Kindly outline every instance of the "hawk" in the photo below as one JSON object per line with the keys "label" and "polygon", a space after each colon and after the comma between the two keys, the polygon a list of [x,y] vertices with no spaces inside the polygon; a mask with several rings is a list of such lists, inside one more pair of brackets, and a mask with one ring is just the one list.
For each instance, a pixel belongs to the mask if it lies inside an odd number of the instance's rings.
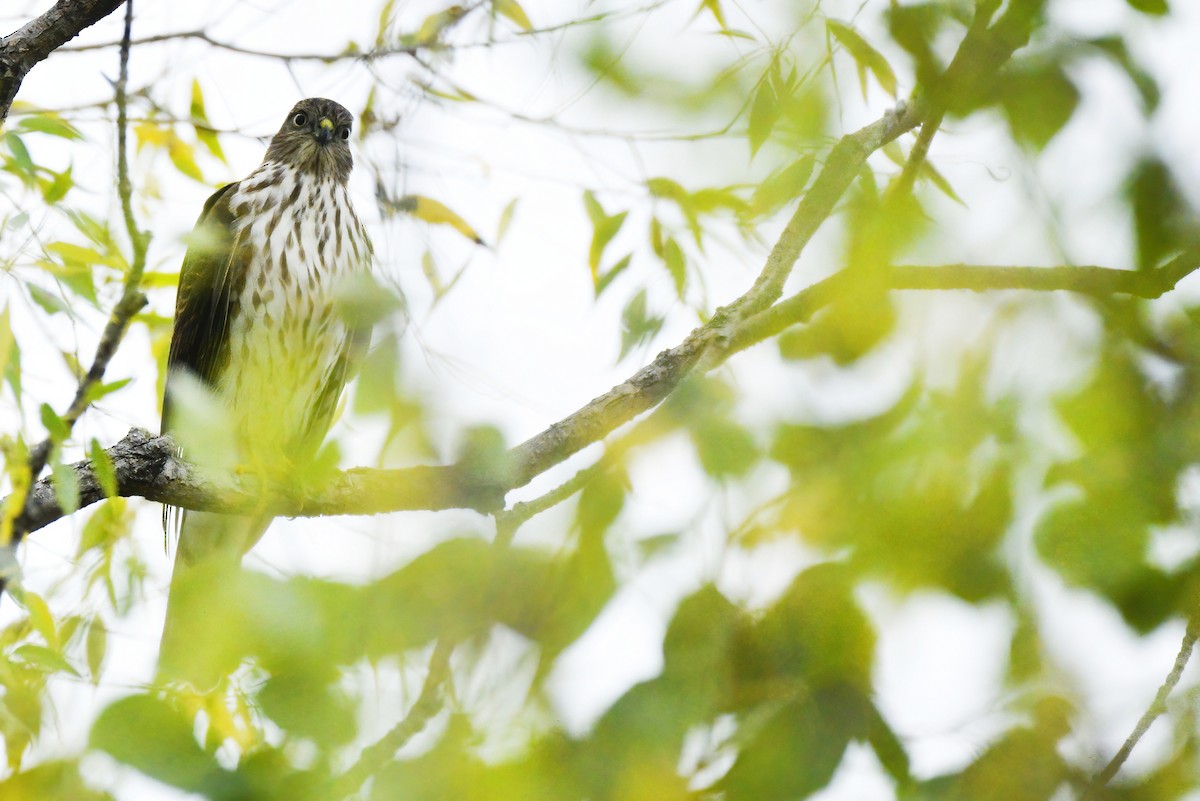
{"label": "hawk", "polygon": [[[340,314],[337,298],[340,286],[370,271],[374,249],[351,203],[347,182],[353,166],[349,145],[353,117],[342,105],[323,97],[298,101],[272,139],[262,162],[246,179],[226,185],[208,199],[191,236],[180,275],[163,408],[163,433],[178,433],[191,423],[179,411],[188,384],[203,386],[222,409],[236,445],[236,462],[250,472],[279,475],[312,460],[329,429],[344,385],[367,345],[370,333]],[[168,537],[178,528],[177,571],[215,556],[237,561],[257,541],[270,521],[270,516],[242,517],[165,508],[163,520]]]}

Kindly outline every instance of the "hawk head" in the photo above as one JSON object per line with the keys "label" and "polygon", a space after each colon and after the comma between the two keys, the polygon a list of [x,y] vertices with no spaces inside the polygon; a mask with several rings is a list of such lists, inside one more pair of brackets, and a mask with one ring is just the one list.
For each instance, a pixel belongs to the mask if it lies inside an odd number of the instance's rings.
{"label": "hawk head", "polygon": [[349,111],[337,102],[324,98],[308,98],[297,102],[270,143],[264,160],[285,164],[305,172],[315,173],[322,180],[332,179],[342,182],[346,182],[352,167],[352,159],[349,147],[349,141],[353,117]]}

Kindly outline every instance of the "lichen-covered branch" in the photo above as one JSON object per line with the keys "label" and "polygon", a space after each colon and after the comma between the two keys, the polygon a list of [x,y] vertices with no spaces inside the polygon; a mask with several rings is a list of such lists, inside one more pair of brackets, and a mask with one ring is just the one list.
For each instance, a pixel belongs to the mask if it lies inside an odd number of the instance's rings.
{"label": "lichen-covered branch", "polygon": [[[266,491],[230,477],[210,474],[178,458],[176,444],[168,436],[157,436],[137,427],[105,452],[115,475],[117,496],[138,497],[195,510],[244,513],[268,511],[277,516],[313,516],[343,514],[371,514],[389,511],[464,508],[490,511],[502,505],[504,490],[455,466],[421,466],[394,470],[362,468],[335,472],[317,491],[275,486]],[[24,531],[33,532],[64,516],[49,478],[36,482],[29,492],[24,515],[16,521]],[[71,465],[78,483],[81,509],[106,498],[100,475],[92,463],[85,460]]]}
{"label": "lichen-covered branch", "polygon": [[25,77],[33,67],[82,31],[110,14],[120,6],[123,0],[59,0],[53,7],[15,32],[0,40],[0,124],[4,121]]}

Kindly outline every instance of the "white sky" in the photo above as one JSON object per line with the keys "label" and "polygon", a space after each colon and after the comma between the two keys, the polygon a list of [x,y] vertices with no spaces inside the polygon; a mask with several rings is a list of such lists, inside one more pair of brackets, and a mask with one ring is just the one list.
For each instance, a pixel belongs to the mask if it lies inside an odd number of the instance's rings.
{"label": "white sky", "polygon": [[[649,175],[688,176],[689,187],[762,176],[762,164],[748,165],[744,141],[634,145],[513,119],[552,115],[573,128],[617,131],[658,130],[675,124],[658,110],[592,88],[570,58],[575,35],[459,51],[440,71],[496,105],[444,107],[419,97],[408,82],[414,66],[402,56],[376,64],[374,77],[360,66],[297,63],[291,71],[271,61],[216,52],[196,41],[137,48],[131,65],[133,87],[151,85],[154,99],[185,116],[192,78],[200,78],[212,124],[253,134],[223,138],[230,166],[200,161],[213,185],[240,178],[258,163],[267,137],[300,96],[324,95],[360,109],[374,80],[398,93],[380,91],[380,111],[403,118],[394,140],[373,144],[372,157],[405,166],[398,189],[441,199],[464,217],[490,242],[503,207],[521,199],[508,237],[494,251],[409,220],[372,226],[382,269],[408,293],[415,319],[404,342],[407,384],[433,398],[434,428],[443,457],[452,458],[459,431],[480,421],[498,425],[513,444],[536,433],[627,376],[694,326],[695,316],[672,298],[670,278],[643,252],[602,301],[594,303],[586,263],[590,229],[579,197],[586,186],[611,210],[637,201]],[[1135,96],[1110,68],[1073,72],[1088,98],[1069,127],[1034,168],[1024,165],[986,118],[953,123],[936,139],[932,158],[970,208],[939,207],[945,227],[935,232],[929,259],[1004,264],[1059,264],[1063,259],[1038,216],[1052,203],[1061,217],[1061,247],[1076,262],[1129,267],[1130,239],[1112,199],[1126,163],[1148,139],[1174,159],[1191,197],[1200,198],[1200,159],[1195,149],[1200,73],[1193,68],[1200,10],[1184,2],[1169,23],[1138,20],[1120,0],[1070,0],[1053,3],[1055,16],[1081,34],[1135,30],[1167,93],[1155,123],[1147,131],[1135,114]],[[811,558],[796,544],[776,543],[745,554],[722,548],[724,530],[781,485],[782,471],[764,468],[751,495],[717,493],[680,441],[634,459],[634,488],[617,530],[625,537],[686,530],[685,545],[635,571],[591,631],[559,661],[550,683],[555,713],[574,732],[585,728],[632,683],[653,676],[661,666],[661,633],[680,597],[714,579],[732,597],[755,606],[767,604]],[[999,607],[976,608],[931,592],[900,598],[868,587],[862,596],[881,632],[875,681],[884,713],[903,736],[922,776],[956,769],[1010,722],[996,686],[1012,624]],[[765,347],[737,356],[728,370],[747,392],[740,411],[751,421],[852,418],[886,407],[919,363],[936,377],[948,354],[979,337],[989,300],[946,295],[905,299],[906,336],[850,370],[823,363],[781,365]],[[1088,700],[1087,747],[1099,746],[1107,759],[1148,703],[1174,658],[1183,626],[1172,624],[1138,639],[1110,608],[1064,586],[1019,553],[1031,595],[1044,611],[1044,640],[1064,670],[1064,679]],[[366,580],[393,570],[434,541],[465,532],[486,535],[489,523],[470,512],[277,522],[248,561],[258,569]],[[334,52],[350,39],[369,44],[378,2],[222,0],[213,4],[139,2],[135,36],[205,28],[215,39],[280,52]],[[110,668],[100,689],[61,683],[59,743],[47,742],[42,755],[81,748],[88,715],[151,676],[169,569],[159,547],[158,506],[142,503],[136,540],[153,573],[150,598],[135,613],[113,624]],[[1056,296],[1004,332],[997,385],[1033,385],[1041,397],[1079,379],[1095,323],[1079,304]],[[618,29],[631,59],[675,74],[706,74],[703,65],[746,51],[747,44],[705,34],[712,25],[688,23],[695,3],[681,2]],[[176,269],[182,238],[212,188],[176,175],[163,157],[134,166],[138,183],[156,179],[163,201],[138,215],[152,232],[151,269]],[[146,371],[146,342],[134,335],[111,367],[109,379],[132,376],[135,382],[82,421],[78,433],[113,443],[132,425],[157,429],[152,375]],[[56,55],[29,75],[18,98],[47,106],[73,106],[106,98],[117,53]],[[41,531],[23,548],[27,586],[46,595],[67,569],[85,513]],[[752,281],[766,254],[726,236],[702,264],[709,308],[739,295]],[[31,136],[35,158],[73,160],[82,189],[70,198],[115,220],[110,164]],[[670,309],[663,333],[616,367],[620,304],[646,285],[657,309]],[[824,799],[883,798],[889,793],[873,755],[852,750]],[[28,394],[62,408],[69,398],[70,384],[49,347],[44,354],[25,353]],[[120,775],[121,799],[163,798],[162,788],[101,758],[88,761],[100,779]],[[836,230],[823,232],[801,261],[792,284],[799,286],[831,270]],[[420,256],[428,248],[446,277],[466,263],[460,284],[432,310]],[[376,685],[381,707],[363,734],[383,731],[395,720],[406,692],[398,675]],[[45,333],[87,359],[101,318]],[[379,425],[357,419],[345,426],[349,462],[370,457]],[[536,26],[578,17],[581,2],[523,2]],[[518,542],[554,544],[569,509],[548,513],[522,531]],[[645,240],[646,206],[635,208],[605,263]],[[889,102],[875,87],[864,106],[843,110],[847,131],[882,114]],[[556,484],[595,455],[594,447],[509,500],[527,499]],[[1163,727],[1151,735],[1129,763],[1131,770],[1146,769],[1159,754]],[[374,220],[373,189],[364,169],[355,174],[356,204]],[[121,31],[117,16],[95,26],[79,42],[115,41]],[[101,145],[111,132],[91,109],[74,116]],[[787,2],[750,3],[746,8],[762,20],[783,20]],[[399,3],[411,29],[440,3]],[[859,4],[827,2],[828,15],[847,19]],[[0,407],[0,430],[12,431],[14,410],[6,397]],[[868,34],[882,2],[868,2],[860,17]],[[56,612],[67,612],[78,595],[68,590],[52,600]],[[154,309],[169,315],[173,293],[152,293]],[[43,236],[63,236],[63,221],[47,217]],[[1033,514],[1022,515],[1016,539],[1027,541]],[[463,41],[482,41],[479,25],[464,25]],[[12,8],[0,18],[4,31],[19,25]],[[733,27],[746,27],[732,3],[727,4]],[[587,14],[619,3],[586,4]],[[0,607],[0,620],[14,614],[11,602]]]}

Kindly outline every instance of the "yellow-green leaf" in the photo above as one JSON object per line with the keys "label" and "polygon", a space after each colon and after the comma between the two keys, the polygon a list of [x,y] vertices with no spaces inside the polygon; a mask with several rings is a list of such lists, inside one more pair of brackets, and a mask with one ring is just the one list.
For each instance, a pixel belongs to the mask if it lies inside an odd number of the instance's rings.
{"label": "yellow-green leaf", "polygon": [[527,32],[531,30],[532,26],[526,13],[517,0],[493,0],[493,7],[495,12],[507,18],[523,30]]}
{"label": "yellow-green leaf", "polygon": [[497,245],[501,242],[510,226],[515,213],[518,199],[514,197],[505,207],[502,211],[499,218],[495,240]]}
{"label": "yellow-green leaf", "polygon": [[439,201],[421,195],[409,195],[399,199],[395,204],[397,209],[404,211],[419,219],[432,224],[442,224],[449,225],[463,235],[477,244],[484,244],[484,240],[467,224],[463,218],[447,206]]}
{"label": "yellow-green leaf", "polygon": [[669,238],[665,241],[663,262],[672,278],[678,298],[682,298],[686,283],[686,259],[682,250],[674,238]]}
{"label": "yellow-green leaf", "polygon": [[198,140],[208,149],[210,153],[221,161],[226,163],[226,158],[219,141],[217,133],[209,126],[201,87],[198,80],[194,78],[192,86],[190,112],[195,133]]}
{"label": "yellow-green leaf", "polygon": [[156,123],[147,121],[135,125],[133,129],[136,141],[136,149],[140,152],[145,146],[158,147],[163,147],[167,145],[169,134],[168,129]]}
{"label": "yellow-green leaf", "polygon": [[29,666],[49,673],[59,672],[65,672],[80,678],[78,671],[58,651],[42,646],[28,644],[17,648],[12,655]]}
{"label": "yellow-green leaf", "polygon": [[205,182],[203,175],[195,160],[194,148],[189,144],[181,139],[174,131],[170,131],[167,140],[168,155],[173,164],[179,172],[201,183]]}
{"label": "yellow-green leaf", "polygon": [[118,487],[115,468],[111,460],[99,441],[94,438],[89,442],[88,457],[92,465],[93,473],[106,497],[112,498],[117,495]]}
{"label": "yellow-green leaf", "polygon": [[91,620],[86,637],[86,657],[91,681],[95,686],[99,683],[106,654],[108,633],[103,621],[97,616]]}
{"label": "yellow-green leaf", "polygon": [[78,476],[73,468],[55,456],[51,463],[51,482],[59,505],[65,514],[70,515],[79,509],[80,495]]}
{"label": "yellow-green leaf", "polygon": [[11,328],[9,307],[6,305],[0,313],[0,377],[6,373],[14,351],[15,339]]}
{"label": "yellow-green leaf", "polygon": [[454,5],[425,18],[414,37],[416,44],[421,45],[432,44],[440,37],[441,33],[459,21],[468,11],[460,5]]}
{"label": "yellow-green leaf", "polygon": [[847,24],[831,19],[826,22],[827,31],[841,44],[860,67],[860,75],[863,79],[862,89],[865,98],[866,92],[865,75],[861,70],[869,70],[886,92],[894,98],[897,93],[897,83],[895,75],[887,60],[856,31]]}
{"label": "yellow-green leaf", "polygon": [[780,106],[770,82],[764,78],[760,83],[750,109],[748,125],[748,136],[752,156],[757,153],[758,149],[765,143],[780,115]]}
{"label": "yellow-green leaf", "polygon": [[34,628],[43,638],[49,647],[59,651],[61,645],[53,616],[47,603],[41,596],[33,592],[25,591],[22,601],[29,613],[29,619]]}
{"label": "yellow-green leaf", "polygon": [[57,114],[50,112],[45,112],[22,118],[16,126],[18,130],[27,131],[34,131],[72,140],[83,139],[82,135],[77,128]]}
{"label": "yellow-green leaf", "polygon": [[727,30],[727,23],[722,9],[719,0],[701,0],[694,16],[698,16],[702,11],[708,11],[718,23],[723,30]]}

